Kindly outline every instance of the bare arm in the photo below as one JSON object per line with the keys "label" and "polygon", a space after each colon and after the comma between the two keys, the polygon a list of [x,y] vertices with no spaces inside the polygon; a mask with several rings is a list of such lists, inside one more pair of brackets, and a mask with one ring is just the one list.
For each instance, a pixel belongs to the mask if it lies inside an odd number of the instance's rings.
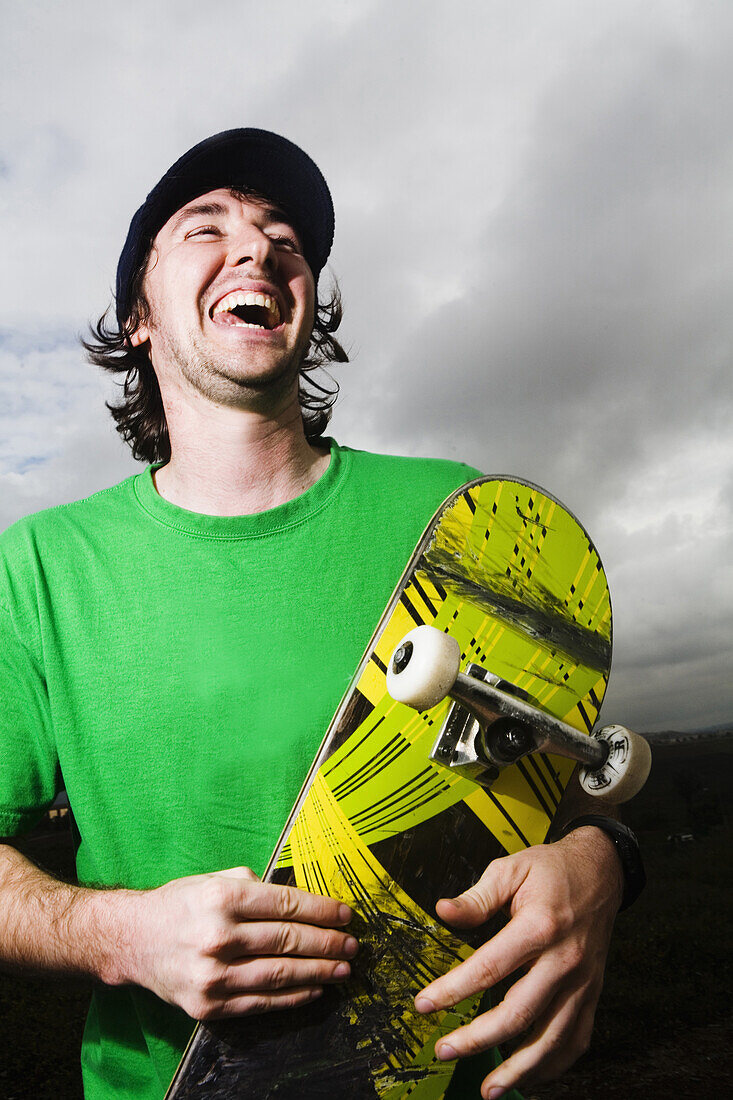
{"label": "bare arm", "polygon": [[[547,835],[548,841],[554,840],[560,836],[564,828],[579,816],[595,814],[619,820],[620,815],[618,806],[604,802],[601,806],[598,800],[584,791],[579,782],[576,769],[573,773],[567,785]],[[613,850],[612,843],[609,850]]]}
{"label": "bare arm", "polygon": [[151,891],[95,890],[59,882],[10,847],[0,844],[0,960],[11,965],[88,975],[110,985],[139,984],[198,1019],[265,1011],[304,1004],[320,994],[324,983],[345,980],[358,944],[340,928],[352,918],[351,909],[337,901],[290,888],[262,884],[247,867],[175,880]]}
{"label": "bare arm", "polygon": [[112,911],[114,907],[113,892],[105,893],[72,886],[57,880],[43,871],[12,847],[0,844],[0,910],[4,914],[0,926],[0,957],[4,963],[37,969],[90,975],[111,984],[116,937]]}

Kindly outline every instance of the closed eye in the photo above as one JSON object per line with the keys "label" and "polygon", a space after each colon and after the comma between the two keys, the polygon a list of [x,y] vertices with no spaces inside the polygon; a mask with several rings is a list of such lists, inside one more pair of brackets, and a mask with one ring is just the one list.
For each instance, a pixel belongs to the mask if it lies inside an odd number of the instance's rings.
{"label": "closed eye", "polygon": [[301,248],[299,242],[292,237],[273,234],[269,234],[270,238],[278,248],[283,248],[287,250],[299,253],[301,252]]}
{"label": "closed eye", "polygon": [[197,227],[186,234],[184,239],[188,240],[192,237],[206,235],[220,235],[220,230],[215,226],[200,226],[202,227]]}

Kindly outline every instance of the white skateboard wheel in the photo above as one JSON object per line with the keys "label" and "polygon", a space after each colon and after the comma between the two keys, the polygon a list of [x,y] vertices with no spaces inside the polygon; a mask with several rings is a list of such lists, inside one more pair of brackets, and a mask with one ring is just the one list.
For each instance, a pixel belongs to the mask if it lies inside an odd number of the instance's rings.
{"label": "white skateboard wheel", "polygon": [[387,690],[393,699],[421,711],[429,709],[441,702],[454,685],[460,666],[460,647],[452,637],[428,625],[423,625],[412,630],[404,637],[392,655],[387,672]]}
{"label": "white skateboard wheel", "polygon": [[600,769],[594,771],[582,765],[578,773],[581,786],[586,793],[610,804],[618,804],[628,801],[642,789],[650,772],[651,764],[651,750],[647,740],[620,725],[609,725],[592,736],[609,744],[609,757]]}

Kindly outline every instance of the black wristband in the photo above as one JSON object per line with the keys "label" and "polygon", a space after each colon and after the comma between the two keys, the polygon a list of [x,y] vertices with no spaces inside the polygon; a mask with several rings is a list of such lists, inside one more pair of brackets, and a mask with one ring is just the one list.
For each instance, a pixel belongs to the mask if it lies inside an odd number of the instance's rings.
{"label": "black wristband", "polygon": [[624,891],[620,911],[626,909],[635,901],[646,885],[646,876],[637,837],[629,827],[616,820],[605,816],[589,814],[574,819],[562,829],[558,840],[577,828],[588,825],[598,827],[612,839],[621,862],[624,878]]}

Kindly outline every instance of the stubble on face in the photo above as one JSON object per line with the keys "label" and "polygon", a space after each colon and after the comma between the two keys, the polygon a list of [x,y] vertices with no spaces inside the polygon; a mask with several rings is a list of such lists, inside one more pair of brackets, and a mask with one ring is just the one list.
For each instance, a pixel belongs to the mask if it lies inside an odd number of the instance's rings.
{"label": "stubble on face", "polygon": [[190,389],[215,405],[237,408],[258,407],[267,408],[280,406],[297,394],[299,373],[308,351],[313,327],[312,323],[290,350],[284,350],[275,368],[268,364],[259,369],[256,351],[244,362],[242,352],[228,356],[220,350],[215,354],[206,346],[198,331],[190,331],[187,336],[173,330],[157,308],[154,295],[145,283],[142,290],[148,307],[147,325],[155,335],[155,351],[150,347],[150,358],[159,381],[165,388]]}
{"label": "stubble on face", "polygon": [[148,298],[150,312],[148,325],[156,334],[156,351],[151,353],[151,359],[159,380],[180,389],[180,382],[214,404],[230,407],[279,406],[297,392],[299,372],[308,350],[311,332],[304,333],[298,343],[288,352],[284,351],[276,367],[268,365],[263,369],[258,369],[256,353],[243,362],[242,354],[227,356],[223,353],[213,354],[206,348],[197,333],[192,332],[185,338],[174,332],[157,313],[154,302]]}

